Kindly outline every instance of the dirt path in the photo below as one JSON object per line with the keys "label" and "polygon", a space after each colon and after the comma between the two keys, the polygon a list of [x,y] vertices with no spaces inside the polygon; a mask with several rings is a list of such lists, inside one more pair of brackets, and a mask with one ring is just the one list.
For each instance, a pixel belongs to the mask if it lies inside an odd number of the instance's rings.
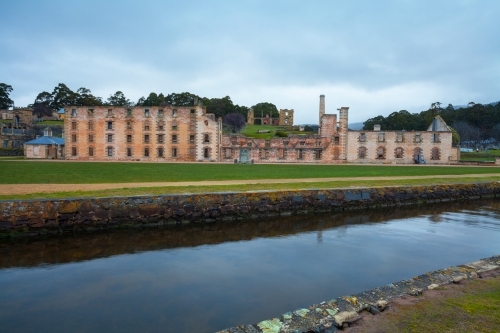
{"label": "dirt path", "polygon": [[441,175],[419,176],[383,177],[348,177],[326,178],[285,179],[269,179],[247,180],[206,181],[190,182],[149,182],[127,183],[110,183],[88,184],[10,184],[0,185],[0,195],[62,192],[75,191],[94,191],[110,189],[132,188],[145,187],[170,187],[175,186],[179,187],[190,186],[236,185],[253,184],[299,183],[326,182],[380,180],[395,180],[418,179],[425,179],[446,178],[459,180],[465,178],[488,177],[497,177],[500,181],[500,174],[479,174],[457,175]]}

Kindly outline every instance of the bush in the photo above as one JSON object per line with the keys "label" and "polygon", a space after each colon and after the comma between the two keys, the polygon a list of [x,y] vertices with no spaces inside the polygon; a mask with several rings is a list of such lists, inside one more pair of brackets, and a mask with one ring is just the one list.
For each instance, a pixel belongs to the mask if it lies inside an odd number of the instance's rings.
{"label": "bush", "polygon": [[276,134],[277,137],[288,137],[288,134],[285,132],[281,131],[277,131]]}

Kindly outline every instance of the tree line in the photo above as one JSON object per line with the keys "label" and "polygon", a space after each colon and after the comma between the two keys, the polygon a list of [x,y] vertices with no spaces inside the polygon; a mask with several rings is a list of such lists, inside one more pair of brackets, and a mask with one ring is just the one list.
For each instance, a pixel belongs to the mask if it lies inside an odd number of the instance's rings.
{"label": "tree line", "polygon": [[381,125],[381,130],[407,130],[422,131],[426,130],[434,118],[438,115],[459,134],[461,142],[472,146],[478,146],[480,142],[493,138],[500,142],[500,103],[498,102],[484,105],[479,103],[469,102],[466,107],[456,108],[451,104],[444,108],[440,102],[431,103],[430,109],[416,113],[411,113],[406,110],[391,113],[386,117],[380,115],[374,118],[370,118],[364,122],[363,130],[372,130],[375,124]]}
{"label": "tree line", "polygon": [[[152,92],[146,97],[141,97],[136,103],[127,98],[122,91],[118,91],[111,95],[106,99],[92,94],[91,90],[86,88],[82,87],[74,91],[63,83],[59,83],[51,92],[47,91],[43,91],[37,95],[32,104],[29,105],[33,110],[34,115],[40,118],[46,116],[51,116],[53,112],[67,106],[164,106],[168,105],[177,106],[191,106],[198,103],[206,107],[208,113],[213,113],[217,117],[223,117],[232,113],[240,114],[246,119],[249,107],[241,105],[234,104],[230,97],[214,98],[202,97],[192,93],[186,92],[165,94]],[[12,86],[8,85],[4,83],[0,83],[0,109],[5,109],[14,106],[14,101],[8,97],[13,90]],[[279,112],[275,105],[267,102],[262,102],[252,106],[256,115],[261,114],[265,115],[268,114],[272,117],[279,117]]]}

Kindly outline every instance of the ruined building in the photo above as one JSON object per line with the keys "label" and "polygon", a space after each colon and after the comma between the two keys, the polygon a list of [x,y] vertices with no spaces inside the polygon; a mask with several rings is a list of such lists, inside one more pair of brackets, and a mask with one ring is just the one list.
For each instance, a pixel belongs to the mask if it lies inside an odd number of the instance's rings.
{"label": "ruined building", "polygon": [[260,117],[255,117],[254,111],[252,108],[247,111],[247,124],[265,125],[282,126],[293,126],[293,120],[294,110],[282,109],[279,110],[279,118],[272,118],[267,114]]}
{"label": "ruined building", "polygon": [[33,120],[32,109],[28,108],[15,108],[12,110],[0,110],[0,136],[1,148],[21,149],[25,141],[31,140],[34,136],[33,131]]}
{"label": "ruined building", "polygon": [[182,107],[168,106],[144,107],[123,107],[98,106],[94,107],[66,107],[64,128],[65,136],[65,158],[71,160],[134,160],[157,161],[217,161],[219,156],[218,149],[221,131],[221,123],[215,119],[214,114],[206,114],[206,108],[201,106]]}
{"label": "ruined building", "polygon": [[[290,135],[286,137],[276,137],[268,140],[252,138],[237,134],[222,134],[221,119],[216,120],[213,114],[206,114],[206,109],[200,105],[189,107],[162,106],[156,107],[65,107],[65,150],[64,155],[66,159],[87,160],[194,161],[211,161],[253,163],[363,163],[408,164],[418,163],[437,164],[446,164],[459,161],[459,149],[452,147],[452,134],[448,126],[440,117],[436,117],[427,131],[381,131],[379,125],[368,131],[349,131],[348,126],[348,107],[341,107],[338,114],[326,114],[325,96],[321,94],[319,110],[319,134],[305,135]],[[293,124],[293,110],[280,110],[280,117],[276,122],[284,126]],[[253,123],[255,119],[251,109],[248,121]]]}

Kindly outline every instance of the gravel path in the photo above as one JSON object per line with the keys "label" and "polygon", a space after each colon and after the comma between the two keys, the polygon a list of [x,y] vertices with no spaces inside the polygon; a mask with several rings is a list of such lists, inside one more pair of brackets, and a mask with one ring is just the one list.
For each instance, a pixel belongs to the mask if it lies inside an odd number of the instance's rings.
{"label": "gravel path", "polygon": [[421,179],[447,178],[460,180],[465,178],[488,177],[497,177],[500,182],[500,174],[478,174],[456,175],[407,176],[395,177],[348,177],[326,178],[283,179],[273,179],[241,180],[209,181],[187,182],[151,182],[129,183],[109,183],[87,184],[10,184],[0,185],[0,195],[26,194],[35,193],[45,193],[75,191],[94,191],[110,189],[133,188],[144,187],[201,186],[224,185],[264,184],[289,183],[335,182],[341,181],[392,180]]}

